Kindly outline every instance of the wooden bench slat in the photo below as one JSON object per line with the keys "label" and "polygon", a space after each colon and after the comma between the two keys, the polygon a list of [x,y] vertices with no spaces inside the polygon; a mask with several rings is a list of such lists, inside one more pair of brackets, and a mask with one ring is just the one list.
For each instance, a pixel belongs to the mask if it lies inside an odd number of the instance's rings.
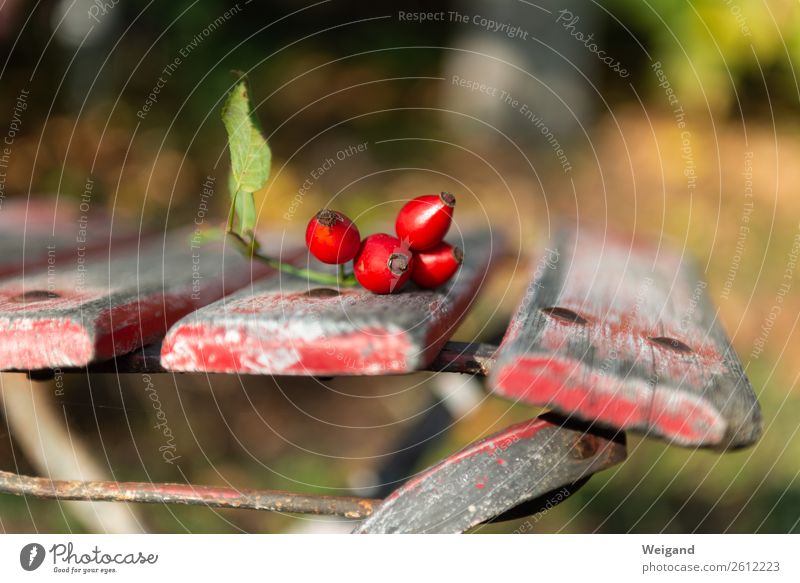
{"label": "wooden bench slat", "polygon": [[186,314],[242,287],[269,270],[264,265],[252,264],[235,249],[220,242],[192,247],[188,230],[157,236],[139,245],[124,245],[84,258],[82,265],[56,263],[54,271],[42,270],[0,280],[0,370],[26,370],[62,367],[82,367],[93,361],[109,359],[161,338],[170,325]]}
{"label": "wooden bench slat", "polygon": [[593,474],[623,461],[626,456],[624,433],[615,434],[560,419],[552,415],[544,416],[514,425],[487,438],[473,443],[413,478],[385,499],[372,515],[358,526],[355,533],[457,533],[504,514],[525,503],[539,499],[540,507],[527,509],[531,514],[565,500],[582,481]]}
{"label": "wooden bench slat", "polygon": [[119,245],[125,242],[134,243],[139,235],[138,230],[124,224],[112,226],[111,216],[102,208],[87,204],[83,207],[79,201],[62,197],[59,202],[55,198],[9,199],[0,203],[0,277],[49,266],[53,268],[59,265],[63,267],[69,263],[75,266],[78,258],[100,252],[112,241]]}
{"label": "wooden bench slat", "polygon": [[343,375],[375,375],[410,372],[422,369],[431,362],[456,328],[486,277],[492,255],[497,249],[497,239],[493,242],[489,233],[479,233],[464,239],[465,262],[453,280],[438,290],[428,291],[409,289],[395,295],[375,295],[361,288],[321,288],[302,279],[280,274],[265,279],[254,286],[187,316],[168,332],[162,347],[162,366],[170,370],[250,374],[336,376]]}
{"label": "wooden bench slat", "polygon": [[751,445],[761,432],[760,410],[755,395],[706,295],[706,284],[696,276],[690,262],[667,249],[638,245],[581,228],[561,230],[555,245],[537,264],[536,273],[497,353],[489,381],[494,393],[590,420],[598,420],[615,427],[640,431],[685,446],[707,446],[721,449]]}

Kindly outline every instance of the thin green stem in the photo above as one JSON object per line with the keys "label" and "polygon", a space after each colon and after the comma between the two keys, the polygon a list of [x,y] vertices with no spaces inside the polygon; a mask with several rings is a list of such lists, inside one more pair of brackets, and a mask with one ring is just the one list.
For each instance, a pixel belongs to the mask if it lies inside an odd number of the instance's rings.
{"label": "thin green stem", "polygon": [[228,217],[227,228],[228,233],[235,234],[233,232],[235,212],[235,194],[234,199],[231,203]]}
{"label": "thin green stem", "polygon": [[275,258],[263,255],[254,251],[253,245],[248,243],[239,235],[233,232],[229,232],[233,239],[246,255],[282,272],[302,278],[324,285],[347,287],[351,287],[357,285],[357,281],[353,275],[345,275],[342,265],[336,275],[303,268],[283,262]]}
{"label": "thin green stem", "polygon": [[301,268],[290,264],[284,263],[274,258],[265,256],[255,253],[254,258],[276,269],[288,274],[307,279],[316,283],[335,286],[354,286],[357,282],[353,276],[340,277],[340,274],[328,274],[305,268]]}

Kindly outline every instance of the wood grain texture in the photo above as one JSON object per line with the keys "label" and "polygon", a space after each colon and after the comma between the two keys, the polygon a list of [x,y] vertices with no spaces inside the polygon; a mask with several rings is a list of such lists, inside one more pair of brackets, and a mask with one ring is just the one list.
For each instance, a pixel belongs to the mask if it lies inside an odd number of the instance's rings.
{"label": "wood grain texture", "polygon": [[269,269],[246,260],[235,248],[224,247],[222,242],[193,247],[187,230],[165,236],[155,237],[138,245],[113,246],[102,253],[83,257],[76,267],[70,262],[55,265],[55,269],[40,270],[0,280],[0,370],[15,370],[85,366],[93,361],[108,359],[160,338],[173,323],[186,314],[244,286],[254,277],[265,274]]}
{"label": "wood grain texture", "polygon": [[375,295],[359,287],[336,290],[311,286],[307,281],[284,275],[267,278],[254,286],[187,316],[170,330],[163,343],[161,364],[169,370],[253,374],[336,376],[347,375],[375,375],[411,372],[425,368],[434,358],[456,328],[486,278],[491,258],[497,246],[486,232],[465,238],[465,262],[451,281],[437,290],[426,291],[407,286],[402,292],[392,295]]}
{"label": "wood grain texture", "polygon": [[29,199],[23,198],[4,200],[0,202],[0,277],[43,268],[64,267],[68,264],[76,267],[80,258],[107,250],[110,240],[118,245],[135,242],[140,232],[133,225],[125,224],[114,225],[113,230],[111,216],[101,207],[62,196],[60,200],[42,197]]}
{"label": "wood grain texture", "polygon": [[[413,478],[392,494],[356,529],[355,533],[458,533],[499,516],[512,514],[514,509],[524,505],[527,513],[536,513],[540,508],[548,508],[568,498],[574,491],[573,484],[577,485],[594,473],[623,461],[626,455],[624,433],[617,434],[562,419],[550,414],[509,427],[485,439],[473,443]],[[525,503],[537,500],[536,507]]]}
{"label": "wood grain texture", "polygon": [[497,353],[488,382],[496,394],[621,428],[639,431],[681,445],[725,449],[749,445],[758,439],[761,431],[761,414],[754,392],[706,294],[706,286],[687,259],[667,249],[641,245],[581,228],[561,230],[553,247],[538,261],[535,275]]}

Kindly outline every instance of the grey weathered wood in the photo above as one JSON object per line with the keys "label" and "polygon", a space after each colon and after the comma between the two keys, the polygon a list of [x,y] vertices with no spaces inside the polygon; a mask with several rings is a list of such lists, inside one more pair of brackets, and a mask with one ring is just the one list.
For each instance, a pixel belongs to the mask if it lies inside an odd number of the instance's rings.
{"label": "grey weathered wood", "polygon": [[[354,532],[361,533],[458,533],[511,511],[520,505],[535,500],[546,509],[567,499],[584,479],[599,471],[623,461],[626,455],[624,434],[611,432],[565,420],[552,415],[544,416],[514,425],[485,439],[473,443],[416,476],[388,497]],[[536,512],[537,508],[528,507],[527,512]]]}
{"label": "grey weathered wood", "polygon": [[490,386],[496,394],[621,428],[639,431],[685,446],[705,446],[723,449],[751,445],[761,434],[761,417],[756,397],[706,295],[706,284],[698,277],[689,260],[664,247],[638,244],[583,228],[561,230],[553,247],[539,260],[534,278],[502,342],[490,378]]}
{"label": "grey weathered wood", "polygon": [[101,251],[112,241],[119,245],[135,242],[139,231],[126,223],[112,226],[111,216],[101,207],[63,196],[59,200],[52,198],[17,198],[0,201],[0,277],[41,268],[63,269],[68,265],[76,267],[79,259]]}
{"label": "grey weathered wood", "polygon": [[263,275],[268,269],[243,257],[238,250],[220,242],[192,246],[188,230],[152,238],[138,245],[113,246],[105,252],[86,257],[78,267],[70,263],[56,265],[54,271],[41,270],[0,280],[0,370],[87,366],[92,361],[109,359],[161,338],[170,325],[186,314],[244,286],[255,276]]}
{"label": "grey weathered wood", "polygon": [[418,290],[409,284],[402,292],[391,295],[375,295],[361,288],[321,288],[302,279],[281,274],[267,278],[253,286],[187,316],[168,332],[162,347],[162,365],[169,370],[253,374],[335,376],[342,375],[372,375],[409,372],[425,368],[436,356],[455,329],[485,280],[493,253],[497,250],[497,240],[493,241],[487,232],[466,237],[464,242],[465,262],[451,281],[437,290]]}

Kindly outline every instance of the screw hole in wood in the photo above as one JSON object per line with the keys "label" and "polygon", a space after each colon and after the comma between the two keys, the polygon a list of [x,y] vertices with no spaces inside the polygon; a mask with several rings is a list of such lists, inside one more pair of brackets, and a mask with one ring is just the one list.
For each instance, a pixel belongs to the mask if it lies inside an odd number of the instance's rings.
{"label": "screw hole in wood", "polygon": [[589,323],[587,319],[573,311],[562,307],[547,307],[540,310],[547,315],[564,322],[585,325]]}
{"label": "screw hole in wood", "polygon": [[677,339],[666,337],[648,337],[648,340],[652,343],[680,353],[689,354],[693,352],[692,348]]}
{"label": "screw hole in wood", "polygon": [[585,434],[578,439],[573,446],[570,452],[571,456],[575,459],[584,460],[595,456],[599,448],[599,444],[596,438],[590,434]]}
{"label": "screw hole in wood", "polygon": [[58,293],[44,290],[32,290],[10,298],[10,301],[18,303],[30,303],[49,300],[61,297]]}

